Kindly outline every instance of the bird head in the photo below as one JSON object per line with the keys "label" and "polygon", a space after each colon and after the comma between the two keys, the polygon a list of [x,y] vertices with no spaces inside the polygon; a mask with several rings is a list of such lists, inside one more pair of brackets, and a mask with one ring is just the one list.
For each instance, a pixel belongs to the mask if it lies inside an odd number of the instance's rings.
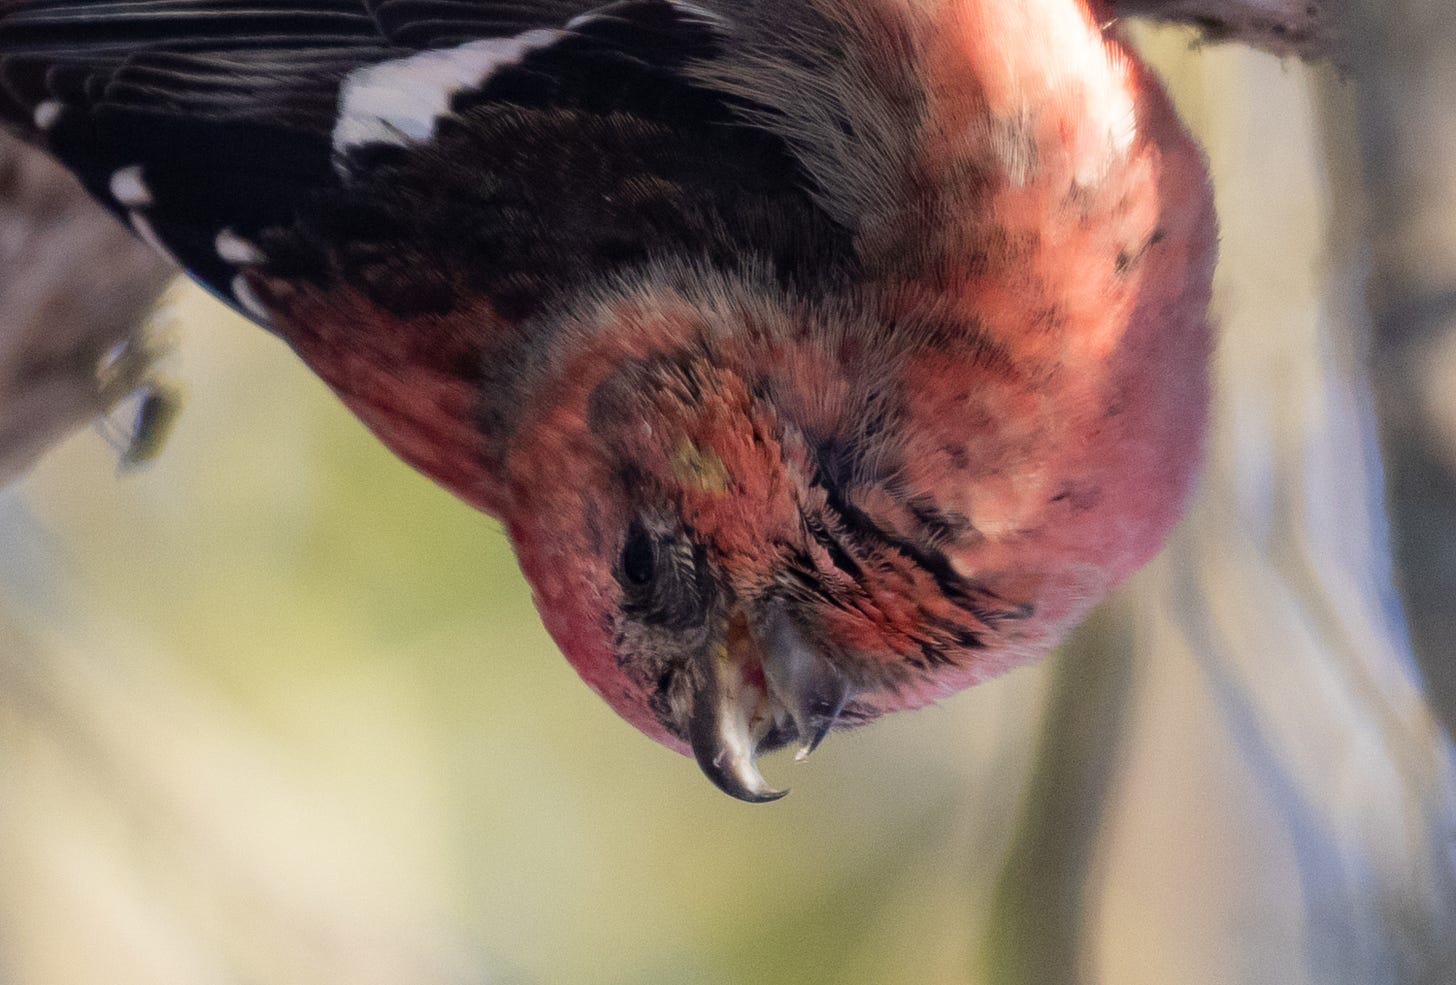
{"label": "bird head", "polygon": [[837,402],[828,357],[804,340],[825,334],[782,330],[724,332],[698,314],[615,313],[619,330],[571,338],[571,358],[558,360],[522,417],[507,459],[513,494],[506,521],[547,627],[583,678],[624,717],[650,736],[692,756],[718,788],[747,802],[777,799],[755,765],[757,754],[789,745],[806,757],[833,727],[860,724],[887,710],[925,702],[909,698],[959,658],[983,646],[988,597],[957,576],[933,546],[872,514],[874,483],[858,474],[843,449],[855,443],[846,421],[866,421],[865,410]]}

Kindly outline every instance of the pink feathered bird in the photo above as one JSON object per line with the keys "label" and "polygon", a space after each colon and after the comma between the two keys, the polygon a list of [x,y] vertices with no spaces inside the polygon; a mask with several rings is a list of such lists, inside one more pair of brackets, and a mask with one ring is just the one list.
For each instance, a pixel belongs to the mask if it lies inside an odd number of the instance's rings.
{"label": "pink feathered bird", "polygon": [[507,525],[547,626],[581,676],[635,727],[696,759],[717,786],[746,801],[775,798],[753,763],[758,752],[790,744],[808,752],[830,730],[929,702],[1045,653],[1096,601],[1156,551],[1181,511],[1198,458],[1207,409],[1208,303],[1216,233],[1204,163],[1155,80],[1086,0],[525,0],[13,0],[0,5],[0,116],[68,163],[97,198],[230,303],[283,337],[401,457]]}

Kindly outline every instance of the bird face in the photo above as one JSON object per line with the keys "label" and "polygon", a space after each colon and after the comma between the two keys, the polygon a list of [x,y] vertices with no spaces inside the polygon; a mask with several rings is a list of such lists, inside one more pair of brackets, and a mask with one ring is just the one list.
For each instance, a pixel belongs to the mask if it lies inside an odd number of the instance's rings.
{"label": "bird face", "polygon": [[[533,390],[549,395],[524,411],[506,461],[512,489],[507,524],[546,625],[583,678],[634,725],[661,742],[692,754],[717,787],[747,801],[777,798],[753,764],[758,753],[792,744],[806,757],[833,727],[859,724],[890,710],[923,704],[980,676],[1005,635],[999,624],[1021,616],[986,587],[960,575],[948,553],[950,520],[938,513],[934,491],[916,487],[894,463],[902,428],[886,426],[887,402],[866,407],[867,386],[838,385],[819,332],[709,330],[690,320],[666,327],[625,318],[607,335],[563,347],[574,354]],[[890,478],[877,478],[867,461],[877,462]],[[540,482],[547,475],[571,476],[571,482]]]}
{"label": "bird face", "polygon": [[[811,460],[802,440],[753,389],[755,381],[714,361],[714,353],[695,347],[625,360],[611,373],[577,388],[577,402],[567,401],[528,431],[535,439],[512,454],[513,465],[532,475],[549,460],[578,462],[596,481],[557,486],[544,495],[533,483],[511,522],[511,531],[549,627],[581,674],[629,720],[668,745],[690,748],[706,775],[725,792],[751,802],[782,796],[766,784],[754,764],[756,753],[794,743],[807,756],[846,710],[855,692],[851,670],[831,647],[811,644],[824,600],[798,589],[819,577],[804,514],[810,495]],[[873,714],[863,704],[849,713],[859,719]]]}

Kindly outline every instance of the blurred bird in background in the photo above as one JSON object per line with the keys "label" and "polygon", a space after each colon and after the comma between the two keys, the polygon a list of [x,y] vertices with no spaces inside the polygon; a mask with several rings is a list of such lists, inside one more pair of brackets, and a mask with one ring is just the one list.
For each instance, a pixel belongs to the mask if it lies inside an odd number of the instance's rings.
{"label": "blurred bird in background", "polygon": [[0,484],[15,478],[72,428],[90,422],[136,390],[149,387],[159,349],[164,347],[154,320],[145,317],[177,270],[175,266],[116,224],[87,197],[78,182],[50,158],[7,134],[0,135],[0,325]]}

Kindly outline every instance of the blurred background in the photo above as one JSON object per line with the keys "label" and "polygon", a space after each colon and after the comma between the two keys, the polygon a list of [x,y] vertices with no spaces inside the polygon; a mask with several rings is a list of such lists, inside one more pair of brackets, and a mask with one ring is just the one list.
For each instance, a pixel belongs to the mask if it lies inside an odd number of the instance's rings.
{"label": "blurred background", "polygon": [[281,345],[187,284],[170,287],[152,324],[177,342],[161,368],[186,387],[186,407],[163,453],[147,470],[118,476],[116,449],[83,427],[0,494],[0,983],[28,985],[755,983],[1449,984],[1456,981],[1456,777],[1442,723],[1456,717],[1456,8],[1446,0],[1349,3],[1337,66],[1312,67],[1231,46],[1203,48],[1179,28],[1136,31],[1212,158],[1223,228],[1215,430],[1198,499],[1166,550],[1051,659],[921,711],[827,743],[806,766],[771,757],[764,771],[794,794],[769,808],[732,803],[703,781],[695,766],[638,736],[585,688],[545,636],[501,531],[393,459]]}

